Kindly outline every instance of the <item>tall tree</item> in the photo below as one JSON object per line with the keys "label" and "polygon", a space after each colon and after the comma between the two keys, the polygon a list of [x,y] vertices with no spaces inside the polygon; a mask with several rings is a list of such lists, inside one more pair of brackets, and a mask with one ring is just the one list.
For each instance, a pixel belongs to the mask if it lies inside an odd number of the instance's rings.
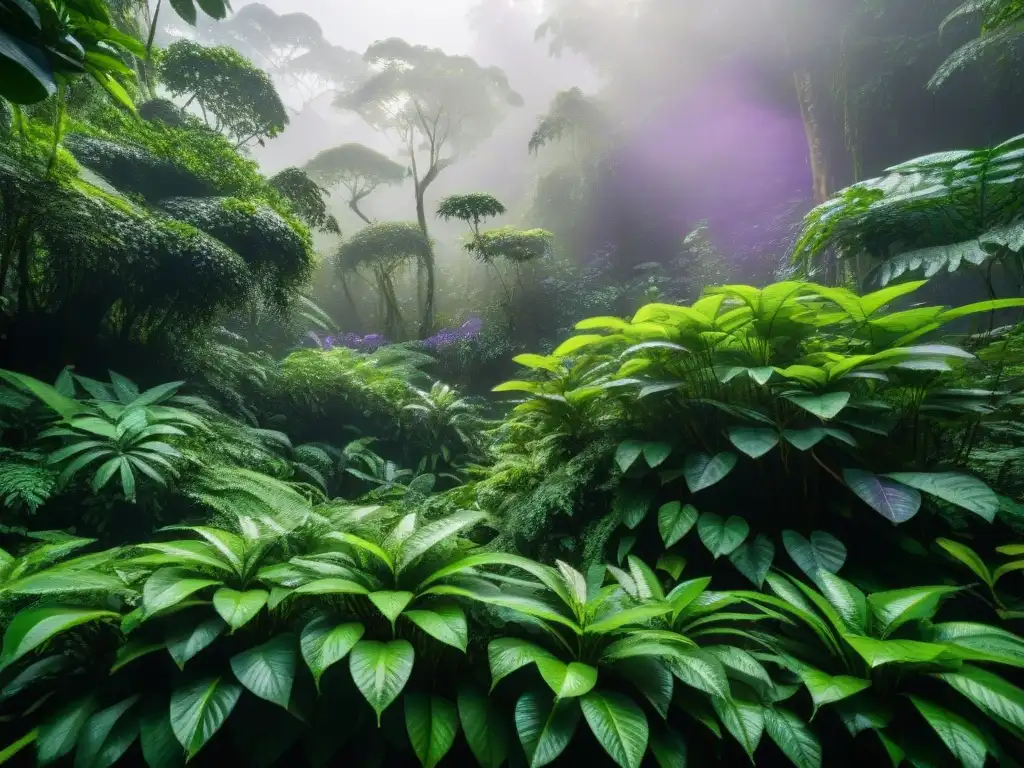
{"label": "tall tree", "polygon": [[373,223],[359,207],[359,203],[380,186],[401,183],[408,175],[407,169],[374,149],[358,143],[348,143],[320,152],[303,167],[309,176],[330,190],[338,186],[344,187],[348,193],[347,206],[368,225]]}
{"label": "tall tree", "polygon": [[277,136],[288,123],[287,113],[269,76],[236,51],[226,46],[206,47],[187,40],[174,43],[159,57],[161,81],[174,96],[189,96],[185,106],[195,102],[200,106],[208,125],[231,136],[236,142],[236,149],[255,139],[261,146],[265,139]]}
{"label": "tall tree", "polygon": [[[357,111],[370,126],[394,139],[408,158],[413,179],[418,224],[424,235],[428,235],[425,196],[428,189],[442,171],[457,160],[459,154],[470,149],[491,134],[509,106],[520,106],[523,100],[511,87],[501,69],[482,67],[469,57],[449,55],[438,49],[412,45],[397,37],[371,44],[363,58],[373,71],[365,83],[355,89],[340,94],[336,101],[337,106]],[[433,322],[436,289],[434,261],[432,251],[423,266],[426,282],[419,332],[422,337],[429,335]]]}

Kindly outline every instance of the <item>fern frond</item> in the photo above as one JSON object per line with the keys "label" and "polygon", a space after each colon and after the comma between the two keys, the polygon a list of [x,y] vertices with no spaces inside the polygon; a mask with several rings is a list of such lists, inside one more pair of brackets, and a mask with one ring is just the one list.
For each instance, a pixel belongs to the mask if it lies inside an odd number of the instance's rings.
{"label": "fern frond", "polygon": [[32,514],[56,492],[58,473],[52,468],[41,464],[15,460],[0,460],[0,501],[6,507],[17,509],[24,505]]}

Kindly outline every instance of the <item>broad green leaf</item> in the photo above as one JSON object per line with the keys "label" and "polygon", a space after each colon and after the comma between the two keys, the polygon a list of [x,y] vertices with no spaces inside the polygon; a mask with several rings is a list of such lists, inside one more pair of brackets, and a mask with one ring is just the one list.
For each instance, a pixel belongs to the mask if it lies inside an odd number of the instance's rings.
{"label": "broad green leaf", "polygon": [[668,548],[679,542],[692,528],[697,521],[699,514],[691,504],[683,505],[678,500],[664,504],[660,507],[658,513],[658,526],[664,545]]}
{"label": "broad green leaf", "polygon": [[813,701],[815,713],[822,706],[845,699],[871,687],[871,681],[851,676],[844,675],[834,676],[807,666],[802,666],[798,672]]}
{"label": "broad green leaf", "polygon": [[437,607],[431,610],[408,610],[402,615],[428,634],[441,642],[461,650],[465,652],[468,644],[468,631],[465,613],[460,607],[453,605]]}
{"label": "broad green leaf", "polygon": [[621,471],[625,472],[632,466],[643,451],[643,441],[635,440],[625,440],[620,443],[617,448],[615,454],[615,461]]}
{"label": "broad green leaf", "polygon": [[357,583],[350,580],[338,578],[325,578],[306,583],[294,589],[291,595],[316,595],[349,594],[369,595],[369,590]]}
{"label": "broad green leaf", "polygon": [[1017,735],[1024,730],[1024,691],[988,670],[965,664],[954,672],[942,673],[937,675],[974,704],[984,713],[998,722],[1008,723],[1017,729]]}
{"label": "broad green leaf", "polygon": [[535,692],[527,692],[520,697],[515,708],[515,718],[516,728],[530,768],[539,768],[552,762],[559,757],[571,741],[579,720],[580,708],[577,699],[560,700],[552,702],[545,693]]}
{"label": "broad green leaf", "polygon": [[634,555],[627,557],[630,574],[636,585],[639,598],[643,600],[651,600],[660,601],[664,599],[664,593],[659,579],[655,572],[648,567],[644,562]]}
{"label": "broad green leaf", "polygon": [[64,419],[68,419],[87,410],[87,406],[71,397],[62,394],[54,387],[22,373],[0,369],[0,378],[33,395]]}
{"label": "broad green leaf", "polygon": [[686,581],[675,586],[665,599],[672,607],[674,619],[706,590],[711,580],[709,576]]}
{"label": "broad green leaf", "polygon": [[297,655],[297,643],[294,635],[287,633],[276,637],[266,643],[233,656],[230,661],[231,668],[239,682],[252,693],[260,698],[288,709],[296,669]]}
{"label": "broad green leaf", "polygon": [[546,356],[534,354],[521,354],[513,357],[512,361],[516,363],[532,369],[540,369],[555,372],[559,369],[560,363],[558,361]]}
{"label": "broad green leaf", "polygon": [[370,593],[368,596],[370,600],[393,625],[395,620],[415,597],[413,593],[405,591],[379,591]]}
{"label": "broad green leaf", "polygon": [[125,666],[138,659],[160,650],[166,648],[166,643],[162,642],[152,643],[145,643],[131,640],[119,648],[116,654],[114,663],[110,669],[110,673],[113,674]]}
{"label": "broad green leaf", "polygon": [[629,554],[636,541],[636,535],[627,535],[620,538],[617,548],[617,555],[616,557],[617,563],[621,565],[626,556]]}
{"label": "broad green leaf", "polygon": [[868,603],[878,623],[879,629],[883,638],[887,636],[909,621],[915,621],[933,618],[942,599],[958,591],[960,587],[933,586],[931,587],[915,587],[872,594],[868,598]]}
{"label": "broad green leaf", "polygon": [[711,553],[715,559],[731,554],[745,541],[749,532],[749,526],[743,518],[734,516],[724,519],[713,513],[706,512],[701,514],[697,522],[698,534],[705,546]]}
{"label": "broad green leaf", "polygon": [[140,722],[138,712],[130,711],[139,699],[137,695],[124,700],[93,715],[84,725],[78,739],[75,761],[75,768],[108,768],[116,763],[130,747],[139,734]]}
{"label": "broad green leaf", "polygon": [[327,538],[335,539],[344,543],[372,554],[388,566],[390,570],[394,571],[394,562],[388,552],[378,545],[370,541],[346,532],[332,532],[327,534]]}
{"label": "broad green leaf", "polygon": [[873,509],[891,522],[899,524],[907,521],[917,514],[921,504],[920,494],[917,490],[888,478],[858,469],[845,469],[843,473],[844,480],[853,492]]}
{"label": "broad green leaf", "polygon": [[734,698],[727,698],[720,696],[712,696],[712,704],[715,711],[722,723],[728,731],[744,749],[752,763],[754,754],[760,742],[765,726],[764,708],[758,704]]}
{"label": "broad green leaf", "polygon": [[817,581],[819,570],[837,574],[845,562],[847,554],[846,547],[837,538],[823,531],[812,531],[809,540],[795,531],[786,530],[782,532],[783,544],[791,558],[810,579]]}
{"label": "broad green leaf", "polygon": [[756,587],[761,588],[772,564],[775,554],[775,546],[768,537],[759,534],[754,540],[748,540],[728,556],[730,560],[737,570],[753,583]]}
{"label": "broad green leaf", "polygon": [[849,392],[832,392],[819,395],[801,394],[790,395],[786,398],[803,409],[824,420],[835,418],[848,404],[851,396]]}
{"label": "broad green leaf", "polygon": [[964,768],[984,768],[988,751],[986,745],[984,736],[974,725],[958,715],[917,696],[909,696],[912,703],[937,734],[952,754]]}
{"label": "broad green leaf", "polygon": [[990,625],[968,622],[948,622],[931,625],[929,638],[935,642],[949,645],[962,658],[971,660],[996,662],[1024,668],[1024,639],[1010,632]]}
{"label": "broad green leaf", "polygon": [[551,658],[537,658],[536,663],[538,670],[545,681],[554,693],[557,699],[577,697],[582,696],[592,690],[596,684],[598,675],[598,670],[590,665],[574,662],[566,664],[557,659]]}
{"label": "broad green leaf", "polygon": [[172,557],[178,560],[179,564],[188,563],[215,569],[230,575],[234,574],[234,570],[231,565],[222,558],[217,550],[205,541],[182,540],[169,542],[159,542],[139,545],[139,549],[161,553]]}
{"label": "broad green leaf", "polygon": [[714,485],[726,477],[735,467],[737,460],[737,455],[729,452],[723,452],[713,456],[706,454],[691,454],[686,457],[684,463],[684,477],[691,493],[695,493]]}
{"label": "broad green leaf", "polygon": [[765,729],[769,736],[797,768],[819,768],[822,764],[822,749],[819,740],[803,721],[793,713],[783,708],[765,708],[764,713]]}
{"label": "broad green leaf", "polygon": [[[710,645],[704,649],[719,660],[725,669],[728,675],[756,688],[762,689],[769,689],[773,688],[773,682],[764,667],[749,653],[737,647],[724,645]],[[730,671],[734,674],[729,675]]]}
{"label": "broad green leaf", "polygon": [[663,728],[651,731],[649,742],[651,751],[659,768],[687,768],[687,751],[686,744],[682,736],[675,730],[668,725]]}
{"label": "broad green leaf", "polygon": [[714,697],[731,698],[729,683],[724,667],[717,658],[703,649],[682,650],[671,658],[664,659],[675,676],[683,683],[706,693]]}
{"label": "broad green leaf", "polygon": [[865,693],[840,700],[836,704],[834,708],[847,731],[854,737],[861,732],[871,729],[881,729],[887,727],[893,718],[891,708],[881,699],[870,692]]}
{"label": "broad green leaf", "polygon": [[593,734],[615,763],[623,768],[639,768],[647,748],[648,736],[648,723],[642,710],[629,698],[620,693],[593,691],[581,698],[580,705],[584,716]]}
{"label": "broad green leaf", "polygon": [[613,497],[612,507],[613,511],[618,514],[625,526],[631,530],[636,528],[645,518],[654,499],[655,493],[650,488],[637,487],[631,484],[621,484]]}
{"label": "broad green leaf", "polygon": [[666,601],[651,600],[642,604],[619,610],[615,610],[603,613],[587,624],[586,630],[587,634],[597,634],[610,632],[629,625],[638,624],[646,624],[649,620],[673,611],[671,604]]}
{"label": "broad green leaf", "polygon": [[679,578],[686,564],[686,559],[679,555],[666,552],[660,556],[656,564],[656,569],[668,573],[674,581]]}
{"label": "broad green leaf", "polygon": [[424,525],[410,535],[403,543],[396,565],[396,570],[400,572],[409,566],[437,544],[453,537],[458,533],[483,521],[489,516],[485,513],[467,510],[455,513],[449,516]]}
{"label": "broad green leaf", "polygon": [[404,697],[406,729],[414,751],[423,768],[433,768],[443,759],[454,743],[459,726],[458,712],[454,704],[438,696],[419,693],[410,693]]}
{"label": "broad green leaf", "polygon": [[161,700],[159,705],[149,707],[141,718],[140,737],[140,746],[147,765],[151,768],[181,768],[185,762],[185,751],[177,739],[171,725],[166,695]]}
{"label": "broad green leaf", "polygon": [[991,586],[993,582],[992,576],[987,566],[978,554],[967,545],[944,538],[938,538],[935,542],[951,556],[966,566],[987,585]]}
{"label": "broad green leaf", "polygon": [[407,640],[394,640],[387,643],[361,640],[354,647],[349,655],[350,671],[357,687],[376,713],[379,726],[382,713],[399,695],[410,677],[414,663],[414,649]]}
{"label": "broad green leaf", "polygon": [[904,663],[909,664],[934,662],[948,656],[949,653],[945,645],[909,640],[884,640],[854,635],[845,635],[844,638],[865,661],[873,668],[891,663]]}
{"label": "broad green leaf", "polygon": [[172,692],[170,703],[170,723],[176,737],[191,759],[212,738],[228,718],[237,703],[242,691],[242,686],[217,678],[207,678],[182,684]]}
{"label": "broad green leaf", "polygon": [[40,765],[47,765],[54,762],[71,751],[74,747],[83,727],[97,707],[97,702],[91,695],[76,700],[60,709],[54,714],[45,719],[38,727],[37,750],[37,758]]}
{"label": "broad green leaf", "polygon": [[458,693],[458,712],[464,734],[472,752],[481,768],[500,768],[507,758],[509,745],[509,733],[505,718],[488,696],[474,688],[463,686]]}
{"label": "broad green leaf", "polygon": [[784,430],[783,435],[789,443],[801,451],[807,451],[812,449],[822,440],[827,436],[826,430],[821,427],[815,427],[811,428],[798,430]]}
{"label": "broad green leaf", "polygon": [[609,337],[593,334],[582,335],[571,337],[558,346],[552,353],[552,357],[565,357],[578,352],[582,349],[599,344],[604,343]]}
{"label": "broad green leaf", "polygon": [[362,637],[366,629],[359,623],[345,623],[337,624],[327,616],[321,616],[308,623],[304,628],[300,636],[300,649],[303,657],[313,676],[318,690],[321,678],[328,668],[345,657]]}
{"label": "broad green leaf", "polygon": [[658,658],[640,655],[623,659],[615,663],[615,669],[628,680],[641,692],[663,719],[667,719],[674,689],[674,677],[666,665]]}
{"label": "broad green leaf", "polygon": [[155,572],[148,578],[143,587],[143,606],[147,615],[151,615],[174,606],[202,589],[221,584],[218,580],[196,577],[192,571],[182,568],[164,568]]}
{"label": "broad green leaf", "polygon": [[166,645],[169,653],[179,668],[183,668],[185,663],[211,644],[228,627],[219,616],[213,616],[193,625],[172,625],[172,632],[168,635]]}
{"label": "broad green leaf", "polygon": [[651,468],[655,468],[661,465],[668,457],[672,451],[672,445],[662,442],[647,442],[643,444],[643,454],[647,465]]}
{"label": "broad green leaf", "polygon": [[223,587],[215,592],[213,596],[213,605],[216,611],[233,630],[237,630],[254,618],[267,603],[269,594],[266,590],[258,589],[241,592]]}
{"label": "broad green leaf", "polygon": [[999,509],[998,495],[987,485],[977,478],[967,474],[946,472],[942,473],[898,472],[884,475],[899,483],[929,494],[974,513],[991,523]]}
{"label": "broad green leaf", "polygon": [[729,430],[728,435],[731,443],[741,452],[753,459],[758,459],[773,449],[779,443],[779,435],[774,429],[735,427]]}
{"label": "broad green leaf", "polygon": [[835,611],[842,621],[842,625],[835,628],[840,631],[851,631],[859,634],[867,631],[868,617],[868,603],[864,595],[856,586],[825,570],[820,570],[818,576],[818,583],[827,602]]}
{"label": "broad green leaf", "polygon": [[89,609],[58,605],[30,608],[20,611],[11,621],[4,635],[2,653],[0,657],[0,668],[5,668],[59,634],[84,624],[107,619],[119,619],[120,615],[113,611]]}

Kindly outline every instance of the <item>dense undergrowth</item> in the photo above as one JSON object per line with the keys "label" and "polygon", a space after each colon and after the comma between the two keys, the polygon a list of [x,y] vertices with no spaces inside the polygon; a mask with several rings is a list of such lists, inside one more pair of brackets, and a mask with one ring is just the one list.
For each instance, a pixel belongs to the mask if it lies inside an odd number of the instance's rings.
{"label": "dense undergrowth", "polygon": [[[503,282],[484,320],[437,321],[409,342],[340,331],[306,293],[319,264],[310,229],[338,234],[319,185],[297,168],[267,179],[239,149],[220,93],[203,94],[202,118],[156,96],[162,58],[139,43],[151,18],[110,3],[69,0],[59,31],[80,37],[90,63],[65,72],[73,52],[48,22],[58,3],[0,0],[5,22],[21,12],[16,43],[51,57],[55,80],[4,80],[0,102],[0,505],[0,763],[105,768],[112,765],[392,766],[695,765],[1017,765],[1024,760],[1024,470],[1024,338],[1021,323],[1021,138],[984,150],[924,157],[843,191],[808,215],[792,256],[800,274],[759,288],[732,281],[700,228],[683,243],[687,257],[673,274],[604,282],[605,272],[553,261],[549,231],[479,226],[505,208],[488,194],[449,197],[440,214],[470,225],[464,248]],[[408,336],[395,283],[401,267],[434,272],[433,245],[420,223],[378,223],[347,239],[326,269],[346,280],[362,273],[379,293],[379,331]],[[977,268],[990,299],[969,304],[924,301],[932,275]],[[362,168],[339,174],[353,208],[395,169],[358,151]],[[522,371],[481,399],[448,382],[478,376],[497,362]],[[557,298],[545,322],[517,313],[516,290]],[[447,66],[445,55],[387,40],[409,66]],[[227,13],[221,1],[171,3],[186,22]],[[214,58],[273,90],[268,76],[222,48]],[[515,355],[528,335],[538,351]],[[545,123],[569,132],[567,115]],[[252,134],[273,138],[277,122]]]}

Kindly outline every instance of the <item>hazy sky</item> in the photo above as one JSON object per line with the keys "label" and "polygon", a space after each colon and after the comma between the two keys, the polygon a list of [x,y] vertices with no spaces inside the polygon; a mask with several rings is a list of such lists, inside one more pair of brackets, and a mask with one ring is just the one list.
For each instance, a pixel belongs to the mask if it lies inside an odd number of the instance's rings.
{"label": "hazy sky", "polygon": [[[394,36],[401,37],[413,43],[443,48],[450,53],[467,53],[471,42],[471,36],[466,17],[468,11],[478,0],[262,0],[279,13],[300,12],[311,15],[321,24],[326,38],[336,44],[355,50],[361,51],[376,40]],[[248,2],[234,2],[236,10]]]}

